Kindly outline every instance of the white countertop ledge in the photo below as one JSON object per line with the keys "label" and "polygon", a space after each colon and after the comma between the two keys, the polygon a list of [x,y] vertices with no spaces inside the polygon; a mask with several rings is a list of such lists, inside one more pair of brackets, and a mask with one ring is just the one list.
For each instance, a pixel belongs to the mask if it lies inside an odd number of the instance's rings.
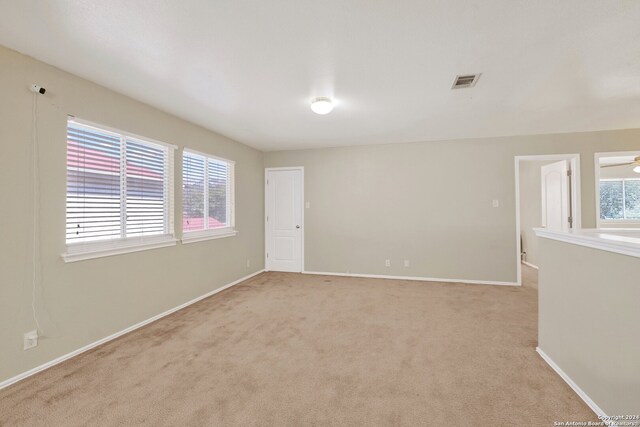
{"label": "white countertop ledge", "polygon": [[543,228],[535,228],[534,230],[537,236],[550,239],[578,245],[640,258],[640,229],[636,230],[626,229],[578,229],[569,231],[551,230]]}

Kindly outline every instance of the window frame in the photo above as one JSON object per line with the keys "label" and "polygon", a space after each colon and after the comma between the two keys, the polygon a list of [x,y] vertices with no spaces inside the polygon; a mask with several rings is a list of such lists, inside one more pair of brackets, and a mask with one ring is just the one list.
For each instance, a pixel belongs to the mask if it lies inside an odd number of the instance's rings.
{"label": "window frame", "polygon": [[[164,166],[164,189],[166,201],[164,212],[165,229],[163,234],[114,238],[87,242],[77,242],[67,243],[65,231],[65,252],[61,254],[64,262],[72,262],[158,248],[176,245],[177,240],[175,236],[174,223],[175,151],[178,146],[167,143],[82,119],[69,115],[67,119],[67,131],[70,124],[73,123],[83,127],[92,128],[104,133],[109,133],[121,138],[128,138],[146,144],[162,146],[167,150],[167,160]],[[65,175],[65,198],[68,190],[68,176]],[[120,153],[120,162],[126,157],[126,151]],[[65,230],[66,230],[67,207],[65,202]],[[68,167],[67,161],[65,156],[65,174]],[[65,143],[68,151],[68,139]]]}
{"label": "window frame", "polygon": [[182,228],[184,223],[184,205],[182,205],[181,218],[181,225],[182,233],[181,242],[185,244],[214,239],[217,239],[236,236],[238,232],[235,228],[235,170],[236,162],[232,160],[199,151],[189,148],[182,149],[181,178],[181,187],[184,187],[184,161],[185,153],[203,157],[205,165],[204,186],[203,197],[204,205],[205,225],[209,209],[208,174],[208,159],[226,163],[228,168],[229,192],[227,196],[228,201],[227,206],[228,226],[215,228],[206,228],[202,230],[196,230],[186,231]]}
{"label": "window frame", "polygon": [[601,219],[600,192],[600,181],[615,181],[636,180],[640,180],[640,174],[638,179],[634,178],[600,178],[600,159],[604,157],[631,156],[636,156],[640,155],[640,149],[639,151],[609,152],[595,153],[594,156],[595,180],[595,197],[596,219],[596,228],[625,228],[636,229],[640,227],[640,220],[630,219]]}

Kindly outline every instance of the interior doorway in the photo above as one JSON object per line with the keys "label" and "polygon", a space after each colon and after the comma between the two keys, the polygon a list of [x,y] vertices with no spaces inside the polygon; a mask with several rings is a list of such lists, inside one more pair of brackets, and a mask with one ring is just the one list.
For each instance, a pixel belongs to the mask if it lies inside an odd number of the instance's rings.
{"label": "interior doorway", "polygon": [[581,228],[580,181],[580,154],[560,154],[550,155],[515,156],[516,222],[516,247],[517,283],[522,286],[522,263],[537,270],[537,239],[533,228],[547,228],[565,231],[572,229]]}
{"label": "interior doorway", "polygon": [[303,272],[304,266],[304,167],[291,167],[289,168],[265,168],[265,270],[270,271]]}

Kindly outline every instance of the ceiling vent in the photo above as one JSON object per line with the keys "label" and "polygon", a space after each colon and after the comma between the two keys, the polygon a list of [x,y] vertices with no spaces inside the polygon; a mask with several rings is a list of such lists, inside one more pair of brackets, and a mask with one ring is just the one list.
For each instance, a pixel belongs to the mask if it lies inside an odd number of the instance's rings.
{"label": "ceiling vent", "polygon": [[452,86],[452,89],[467,88],[475,86],[476,83],[480,76],[480,73],[476,74],[469,74],[461,75],[457,75]]}

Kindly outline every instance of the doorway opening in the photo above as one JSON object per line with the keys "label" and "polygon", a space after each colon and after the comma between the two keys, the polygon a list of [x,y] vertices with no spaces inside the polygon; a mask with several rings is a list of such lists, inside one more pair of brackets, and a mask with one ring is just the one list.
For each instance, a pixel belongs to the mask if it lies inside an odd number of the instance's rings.
{"label": "doorway opening", "polygon": [[533,230],[535,228],[548,228],[566,231],[581,228],[580,177],[580,154],[556,154],[548,155],[515,156],[516,221],[516,247],[517,281],[518,285],[522,285],[522,263],[537,270],[537,238]]}

